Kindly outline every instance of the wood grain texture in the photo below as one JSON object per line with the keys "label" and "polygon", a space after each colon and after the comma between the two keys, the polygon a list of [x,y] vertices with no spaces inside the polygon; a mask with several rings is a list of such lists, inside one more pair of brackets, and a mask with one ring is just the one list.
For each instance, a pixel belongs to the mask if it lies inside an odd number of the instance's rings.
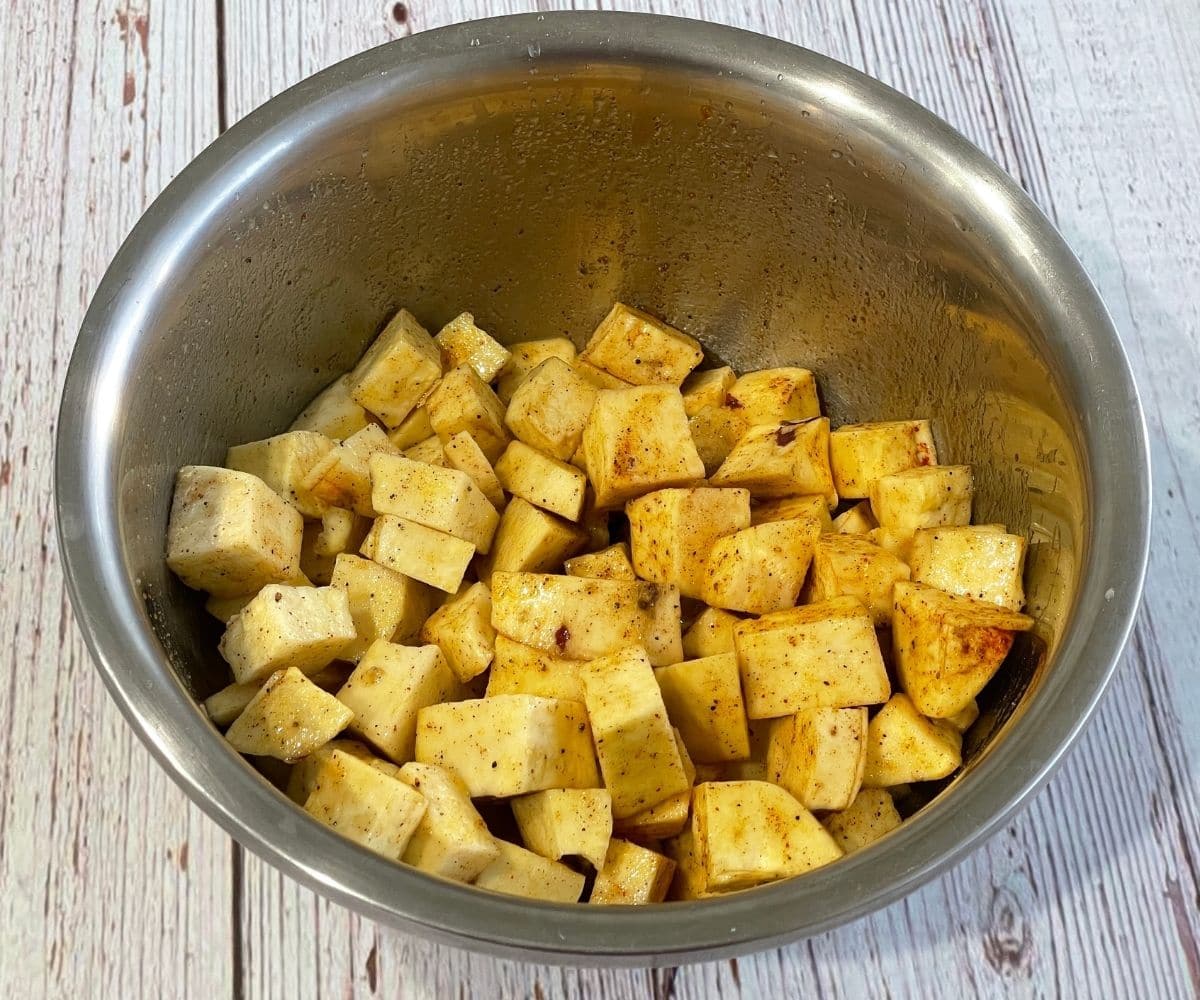
{"label": "wood grain texture", "polygon": [[1200,639],[1200,601],[1194,583],[1200,564],[1200,298],[1200,168],[1200,66],[1200,18],[1189,0],[1013,1],[717,0],[575,4],[666,12],[736,24],[816,48],[882,78],[948,119],[1012,173],[1056,222],[1089,268],[1117,321],[1144,394],[1155,462],[1156,525],[1146,604],[1125,663],[1099,715],[1057,776],[1016,821],[947,876],[873,917],[801,944],[741,960],[653,972],[561,970],[486,959],[396,934],[317,897],[231,845],[152,765],[96,682],[65,610],[52,527],[49,440],[65,361],[85,304],[108,259],[149,198],[217,131],[294,82],[348,55],[402,34],[472,17],[572,5],[508,0],[296,0],[98,5],[82,2],[27,21],[0,4],[4,94],[9,109],[0,156],[0,316],[4,316],[0,456],[0,556],[21,573],[0,604],[10,675],[0,689],[0,769],[0,940],[25,962],[0,962],[0,995],[334,997],[895,995],[928,997],[1089,995],[1177,997],[1200,994],[1200,682],[1192,665]]}

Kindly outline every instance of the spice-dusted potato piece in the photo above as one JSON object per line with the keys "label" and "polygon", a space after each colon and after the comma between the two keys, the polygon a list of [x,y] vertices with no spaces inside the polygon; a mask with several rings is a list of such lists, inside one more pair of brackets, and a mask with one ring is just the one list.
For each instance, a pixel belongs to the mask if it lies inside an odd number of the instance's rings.
{"label": "spice-dusted potato piece", "polygon": [[492,574],[493,625],[498,632],[516,640],[562,657],[582,660],[593,659],[626,647],[644,643],[651,623],[650,614],[658,598],[658,588],[650,584],[531,573],[497,573]]}
{"label": "spice-dusted potato piece", "polygon": [[475,551],[475,546],[464,540],[395,515],[380,515],[375,521],[360,550],[365,557],[447,593],[457,593]]}
{"label": "spice-dusted potato piece", "polygon": [[911,556],[911,543],[913,534],[900,531],[894,528],[876,527],[866,533],[866,539],[872,543],[884,549],[907,564]]}
{"label": "spice-dusted potato piece", "polygon": [[499,856],[473,881],[476,887],[500,893],[551,902],[570,903],[578,902],[586,882],[585,876],[556,861],[551,861],[514,844],[501,840],[496,840]]}
{"label": "spice-dusted potato piece", "polygon": [[289,427],[290,431],[314,431],[335,440],[344,440],[374,421],[371,415],[351,398],[349,374],[337,378],[311,401]]}
{"label": "spice-dusted potato piece", "polygon": [[460,698],[464,693],[437,646],[407,647],[377,639],[364,653],[357,667],[337,693],[337,698],[355,713],[349,731],[369,743],[393,762],[401,764],[413,759],[418,713],[427,706]]}
{"label": "spice-dusted potato piece", "polygon": [[819,417],[821,413],[815,378],[810,370],[796,367],[779,367],[748,372],[739,377],[728,393],[724,405],[742,418],[744,430],[754,426],[790,421],[799,421]]}
{"label": "spice-dusted potato piece", "polygon": [[376,416],[390,427],[397,427],[420,402],[442,373],[441,353],[433,339],[408,311],[402,309],[392,319],[364,354],[349,376],[350,393],[354,401]]}
{"label": "spice-dusted potato piece", "polygon": [[340,654],[343,658],[357,663],[369,646],[379,639],[406,645],[415,639],[433,607],[433,594],[426,585],[375,562],[349,553],[341,553],[336,559],[330,585],[346,592],[357,638]]}
{"label": "spice-dusted potato piece", "polygon": [[496,510],[466,473],[413,461],[403,456],[376,454],[369,459],[372,504],[379,513],[396,515],[467,541],[481,553],[488,552],[499,521]]}
{"label": "spice-dusted potato piece", "polygon": [[486,696],[491,697],[502,694],[524,694],[582,702],[584,698],[582,681],[579,675],[580,661],[569,660],[515,641],[503,635],[496,635],[495,653],[488,679]]}
{"label": "spice-dusted potato piece", "polygon": [[587,481],[585,474],[574,466],[546,455],[519,440],[510,443],[495,465],[495,472],[500,482],[509,493],[573,522],[579,520],[583,511]]}
{"label": "spice-dusted potato piece", "polygon": [[491,623],[491,597],[487,585],[476,583],[461,590],[432,614],[421,629],[420,636],[423,642],[436,644],[442,651],[450,667],[460,681],[466,682],[484,672],[492,662],[496,635]]}
{"label": "spice-dusted potato piece", "polygon": [[835,530],[830,515],[827,499],[824,495],[811,494],[802,496],[786,497],[759,501],[752,506],[751,515],[751,525],[757,525],[774,521],[808,518],[815,518],[819,524],[822,532],[827,533]]}
{"label": "spice-dusted potato piece", "polygon": [[662,902],[666,897],[676,866],[673,860],[657,852],[621,839],[613,838],[597,874],[589,900],[591,904],[612,905],[643,905]]}
{"label": "spice-dusted potato piece", "polygon": [[588,418],[599,391],[578,375],[571,365],[557,357],[549,357],[532,370],[512,394],[505,417],[506,426],[523,443],[562,461],[569,461],[580,445]]}
{"label": "spice-dusted potato piece", "polygon": [[902,820],[890,794],[886,789],[862,788],[851,804],[843,810],[827,815],[822,823],[844,852],[848,854],[866,847],[900,825]]}
{"label": "spice-dusted potato piece", "polygon": [[1025,537],[994,530],[989,526],[967,527],[920,528],[913,537],[910,553],[913,580],[947,592],[993,603],[1012,611],[1019,611],[1024,603],[1022,576],[1026,545]]}
{"label": "spice-dusted potato piece", "polygon": [[260,679],[280,669],[292,667],[311,675],[343,655],[357,637],[345,592],[337,588],[269,585],[261,590],[229,624],[219,644],[220,655],[230,664],[235,680],[241,683]]}
{"label": "spice-dusted potato piece", "polygon": [[613,826],[610,792],[601,788],[573,789],[549,789],[514,798],[511,802],[512,811],[526,847],[549,860],[559,860],[568,856],[582,857],[598,870],[603,866]]}
{"label": "spice-dusted potato piece", "polygon": [[876,626],[888,625],[892,619],[893,589],[896,582],[909,580],[909,567],[895,555],[859,536],[829,533],[818,538],[813,548],[811,583],[811,601],[818,602],[841,596],[854,596],[867,607]]}
{"label": "spice-dusted potato piece", "polygon": [[485,383],[491,383],[511,358],[510,352],[483,330],[477,326],[471,313],[464,312],[447,323],[433,339],[440,349],[444,369],[449,370],[465,364],[471,366]]}
{"label": "spice-dusted potato piece", "polygon": [[513,694],[427,706],[419,712],[416,739],[416,760],[449,768],[461,776],[472,796],[510,797],[551,788],[592,788],[601,786],[585,706],[577,702]]}
{"label": "spice-dusted potato piece", "polygon": [[709,606],[760,614],[773,612],[794,606],[804,583],[812,557],[814,541],[821,536],[820,524],[814,518],[770,522],[746,528],[716,540],[710,547],[700,596]]}
{"label": "spice-dusted potato piece", "polygon": [[592,660],[581,668],[587,711],[605,785],[612,795],[613,816],[620,818],[631,816],[687,789],[689,785],[657,682],[645,651],[636,647],[628,647],[615,653]]}
{"label": "spice-dusted potato piece", "polygon": [[679,386],[704,357],[699,341],[645,312],[617,302],[600,323],[580,356],[582,360],[632,384],[639,385],[664,384]]}
{"label": "spice-dusted potato piece", "polygon": [[509,442],[510,436],[504,425],[504,407],[491,389],[470,365],[460,365],[446,373],[425,404],[429,411],[431,423],[443,445],[456,434],[464,431],[470,434],[490,461],[494,463]]}
{"label": "spice-dusted potato piece", "polygon": [[568,338],[558,337],[517,343],[510,346],[511,356],[509,362],[501,372],[497,381],[496,392],[501,401],[507,406],[510,402],[516,390],[529,374],[548,358],[556,358],[570,365],[575,361],[577,351],[574,345]]}
{"label": "spice-dusted potato piece", "polygon": [[470,882],[499,856],[499,847],[472,802],[465,784],[454,772],[438,766],[409,761],[398,770],[399,779],[420,793],[426,803],[426,810],[402,854],[401,860],[421,870],[461,882]]}
{"label": "spice-dusted potato piece", "polygon": [[594,488],[597,507],[613,507],[655,489],[692,484],[704,477],[704,467],[691,438],[681,396],[676,388],[668,386],[640,386],[600,393],[585,426],[583,438],[588,474]]}
{"label": "spice-dusted potato piece", "polygon": [[234,682],[214,693],[204,700],[203,706],[207,715],[216,726],[224,728],[230,725],[244,710],[250,702],[260,691],[262,684],[256,681],[241,683]]}
{"label": "spice-dusted potato piece", "polygon": [[378,759],[370,748],[355,739],[339,738],[331,740],[294,763],[288,776],[286,791],[287,797],[302,807],[314,787],[316,777],[321,767],[330,757],[334,750],[340,750],[352,756],[370,763]]}
{"label": "spice-dusted potato piece", "polygon": [[829,443],[831,464],[837,493],[843,498],[859,499],[869,497],[871,485],[880,478],[909,469],[937,465],[936,450],[929,421],[922,419],[845,425],[832,432]]}
{"label": "spice-dusted potato piece", "polygon": [[235,749],[244,754],[272,757],[291,762],[305,756],[331,740],[351,721],[352,713],[335,698],[315,685],[296,667],[274,672],[249,702],[227,731],[226,738]]}
{"label": "spice-dusted potato piece", "polygon": [[855,598],[844,597],[766,615],[756,620],[743,621],[734,627],[734,638],[742,675],[748,717],[755,720],[792,714],[806,707],[850,707],[882,703],[890,696],[890,685],[871,618],[866,608]]}
{"label": "spice-dusted potato piece", "polygon": [[980,712],[977,701],[973,699],[966,706],[958,712],[941,720],[950,725],[959,732],[964,734],[974,723],[979,718]]}
{"label": "spice-dusted potato piece", "polygon": [[363,516],[373,517],[376,513],[371,504],[371,486],[368,460],[375,453],[394,455],[400,452],[377,425],[370,424],[329,451],[311,467],[301,486],[317,499],[334,507],[350,509]]}
{"label": "spice-dusted potato piece", "polygon": [[702,764],[747,758],[750,752],[747,724],[736,654],[729,652],[658,668],[655,673],[670,720],[678,729],[692,759]]}
{"label": "spice-dusted potato piece", "polygon": [[397,427],[390,429],[387,433],[387,437],[397,449],[407,450],[427,440],[435,435],[429,416],[427,408],[423,406],[417,406]]}
{"label": "spice-dusted potato piece", "polygon": [[503,510],[507,501],[506,497],[492,465],[474,439],[467,432],[458,432],[447,441],[443,449],[444,457],[447,467],[466,473],[478,488],[497,510]]}
{"label": "spice-dusted potato piece", "polygon": [[705,405],[689,415],[688,426],[694,444],[708,475],[715,473],[748,428],[744,415],[722,403]]}
{"label": "spice-dusted potato piece", "polygon": [[446,457],[445,448],[442,441],[436,435],[428,438],[404,450],[403,455],[410,460],[441,468],[448,468],[449,464]]}
{"label": "spice-dusted potato piece", "polygon": [[824,418],[761,425],[750,429],[739,440],[710,481],[715,486],[748,488],[754,496],[769,498],[795,495],[818,494],[825,496],[831,509],[837,502],[828,457],[829,422]]}
{"label": "spice-dusted potato piece", "polygon": [[907,694],[898,691],[871,720],[868,727],[867,751],[862,783],[868,787],[887,787],[943,778],[954,772],[961,764],[961,735],[950,725],[923,717]]}
{"label": "spice-dusted potato piece", "polygon": [[691,659],[698,659],[734,651],[733,627],[743,619],[725,610],[713,608],[705,608],[696,618],[682,637],[683,651],[685,656]]}
{"label": "spice-dusted potato piece", "polygon": [[357,551],[370,528],[370,520],[351,511],[340,508],[330,507],[321,515],[319,530],[313,539],[312,548],[315,555],[322,557],[335,557],[342,553]]}
{"label": "spice-dusted potato piece", "polygon": [[303,525],[300,513],[257,477],[246,473],[213,467],[185,466],[177,474],[167,533],[167,565],[188,586],[222,598],[255,593],[264,585],[293,578],[298,574]]}
{"label": "spice-dusted potato piece", "polygon": [[585,548],[590,537],[582,527],[563,520],[534,506],[524,499],[514,497],[505,508],[494,539],[490,556],[479,568],[481,578],[489,582],[492,574],[500,572],[526,572],[545,573],[556,569],[562,565],[565,559]]}
{"label": "spice-dusted potato piece", "polygon": [[702,598],[709,552],[719,538],[750,526],[750,496],[747,490],[695,487],[656,490],[628,503],[626,509],[630,527],[630,540],[633,566],[638,575],[653,582],[677,585],[684,596]]}
{"label": "spice-dusted potato piece", "polygon": [[679,589],[672,585],[642,584],[650,604],[648,615],[649,620],[643,643],[653,667],[658,667],[677,663],[683,660],[681,599]]}
{"label": "spice-dusted potato piece", "polygon": [[226,454],[225,464],[227,468],[248,473],[256,476],[308,518],[320,518],[329,505],[311,494],[303,484],[311,468],[331,450],[335,447],[335,442],[319,432],[302,430],[288,432],[265,439],[231,447]]}
{"label": "spice-dusted potato piece", "polygon": [[923,585],[904,582],[896,584],[893,623],[893,646],[899,682],[922,714],[946,719],[967,708],[1000,667],[1011,647],[1015,631],[1030,630],[1034,621],[1029,617],[974,598],[949,594]]}
{"label": "spice-dusted potato piece", "polygon": [[878,526],[870,507],[869,501],[862,501],[850,508],[833,520],[832,527],[835,532],[843,534],[855,534],[864,535]]}
{"label": "spice-dusted potato piece", "polygon": [[969,466],[930,466],[914,468],[880,477],[870,485],[870,497],[873,512],[881,527],[893,529],[902,535],[912,535],[917,529],[949,525],[966,525],[970,523],[973,492],[973,476]]}
{"label": "spice-dusted potato piece", "polygon": [[589,553],[566,560],[565,569],[568,575],[579,577],[630,581],[638,579],[630,559],[629,547],[626,543],[620,542],[596,552]]}
{"label": "spice-dusted potato piece", "polygon": [[719,368],[693,372],[681,386],[686,415],[690,418],[707,407],[718,406],[724,403],[737,378],[732,368],[725,366]]}
{"label": "spice-dusted potato piece", "polygon": [[768,778],[788,791],[809,810],[838,810],[847,808],[858,793],[866,760],[867,712],[866,708],[810,708],[779,720],[772,728],[769,736],[766,761]]}
{"label": "spice-dusted potato piece", "polygon": [[674,728],[672,732],[688,784],[686,789],[661,801],[654,805],[631,816],[614,819],[614,831],[621,836],[643,842],[679,835],[685,829],[690,813],[692,788],[697,776],[696,766],[691,761],[679,730]]}
{"label": "spice-dusted potato piece", "polygon": [[621,389],[629,387],[633,384],[621,379],[581,358],[577,358],[572,367],[576,374],[588,384],[599,390]]}
{"label": "spice-dusted potato piece", "polygon": [[706,891],[721,891],[746,888],[809,871],[838,859],[843,852],[814,816],[782,787],[762,781],[701,782],[694,791],[691,831]]}
{"label": "spice-dusted potato piece", "polygon": [[314,777],[312,790],[304,804],[305,811],[326,825],[359,844],[392,860],[399,860],[428,808],[425,799],[413,788],[369,763],[342,750],[334,750],[320,765]]}

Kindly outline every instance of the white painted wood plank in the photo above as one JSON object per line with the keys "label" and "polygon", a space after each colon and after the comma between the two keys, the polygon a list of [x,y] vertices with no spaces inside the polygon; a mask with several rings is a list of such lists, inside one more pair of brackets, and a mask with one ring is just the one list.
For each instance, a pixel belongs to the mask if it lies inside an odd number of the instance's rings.
{"label": "white painted wood plank", "polygon": [[86,303],[109,259],[152,195],[215,134],[215,34],[211,16],[188,17],[182,4],[59,2],[22,16],[18,4],[0,7],[4,107],[0,207],[0,421],[0,564],[7,570],[0,608],[6,678],[0,689],[0,939],[0,997],[215,996],[231,992],[229,841],[186,800],[144,751],[102,689],[70,619],[63,591],[54,530],[51,484],[53,433],[65,364]]}

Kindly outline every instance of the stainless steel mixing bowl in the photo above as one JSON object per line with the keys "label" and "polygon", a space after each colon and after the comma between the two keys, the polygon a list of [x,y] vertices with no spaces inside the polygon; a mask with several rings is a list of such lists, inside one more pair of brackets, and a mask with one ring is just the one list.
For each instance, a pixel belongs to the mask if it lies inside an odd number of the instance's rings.
{"label": "stainless steel mixing bowl", "polygon": [[[113,261],[86,316],[67,378],[58,440],[57,483],[61,542],[77,618],[110,691],[141,738],[193,800],[243,844],[311,887],[386,923],[486,951],[558,961],[642,964],[735,954],[826,929],[896,899],[953,863],[996,829],[1044,780],[1090,715],[1117,661],[1137,607],[1149,540],[1148,450],[1136,391],[1110,319],[1071,251],[1014,182],[947,125],[897,93],[834,61],[768,38],[702,23],[640,15],[570,14],[500,18],[417,35],[346,60],[277,97],[212,144],[153,204]],[[1039,627],[985,694],[983,715],[969,737],[969,766],[899,830],[868,850],[805,877],[712,901],[638,910],[530,903],[436,880],[368,853],[307,818],[222,741],[195,703],[227,679],[199,598],[168,575],[161,555],[173,473],[182,463],[220,462],[227,445],[281,431],[306,399],[350,365],[386,317],[403,304],[434,328],[464,308],[506,341],[566,333],[580,342],[615,298],[647,308],[701,338],[713,355],[742,369],[791,362],[813,368],[835,420],[932,415],[944,459],[976,466],[980,521],[1004,520],[1031,538],[1026,588]]]}

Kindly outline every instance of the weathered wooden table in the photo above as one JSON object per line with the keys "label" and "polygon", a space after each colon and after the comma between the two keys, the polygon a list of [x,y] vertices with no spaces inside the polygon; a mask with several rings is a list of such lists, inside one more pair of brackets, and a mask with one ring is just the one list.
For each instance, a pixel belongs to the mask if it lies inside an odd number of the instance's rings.
{"label": "weathered wooden table", "polygon": [[51,460],[60,383],[83,310],[111,255],[153,196],[222,129],[286,86],[350,54],[401,35],[468,18],[562,5],[511,0],[228,0],[18,0],[0,5],[3,142],[0,146],[0,633],[7,675],[0,689],[0,997],[618,996],[1007,995],[1181,997],[1200,993],[1200,580],[1200,8],[1195,0],[824,0],[713,0],[609,4],[727,21],[813,47],[886,80],[948,119],[1011,171],[1056,222],[1097,280],[1126,342],[1144,395],[1153,447],[1156,509],[1153,558],[1144,607],[1126,660],[1097,718],[1055,779],[1011,825],[949,875],[873,917],[807,942],[739,961],[650,973],[556,970],[476,957],[402,936],[325,902],[246,854],[186,800],[134,739],[91,668],[64,597],[53,522]]}

